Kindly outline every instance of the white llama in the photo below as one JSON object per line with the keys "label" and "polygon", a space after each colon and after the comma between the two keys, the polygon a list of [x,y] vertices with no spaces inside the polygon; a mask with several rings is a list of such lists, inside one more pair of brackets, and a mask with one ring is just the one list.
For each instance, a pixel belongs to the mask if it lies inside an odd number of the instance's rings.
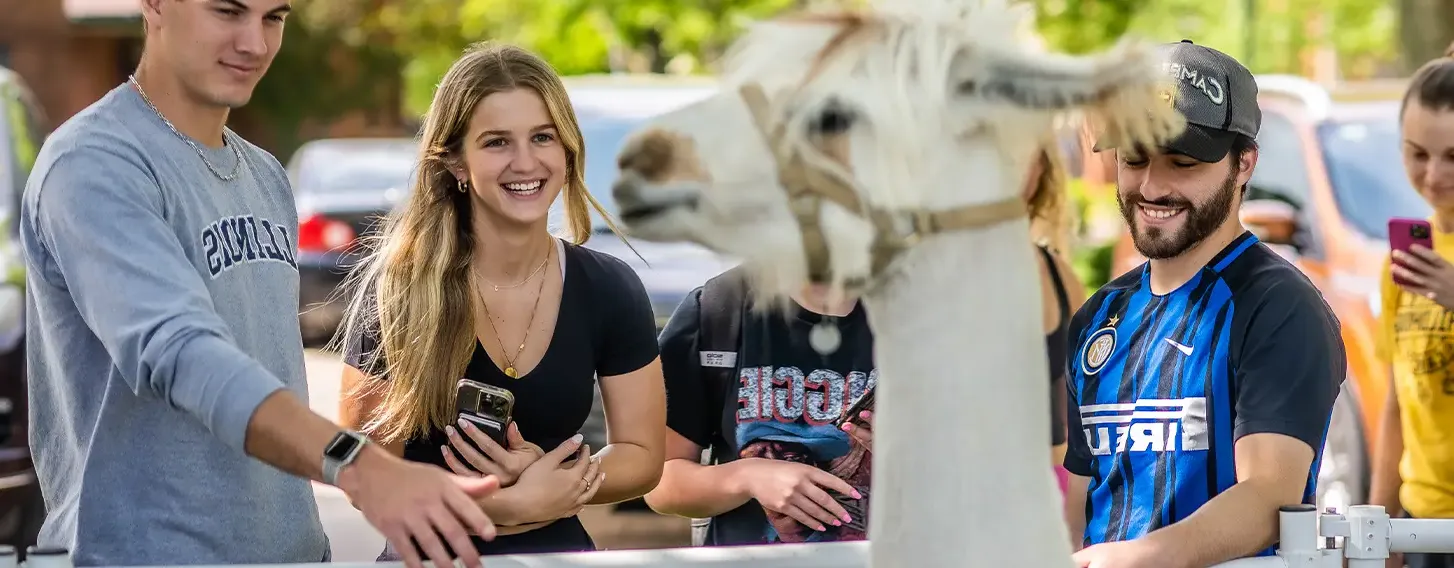
{"label": "white llama", "polygon": [[1045,53],[1026,40],[1023,11],[992,2],[977,6],[891,0],[878,11],[784,18],[756,25],[737,43],[724,66],[723,90],[712,98],[662,117],[634,135],[619,157],[622,174],[613,191],[630,232],[644,239],[693,241],[742,259],[764,299],[781,299],[810,280],[862,294],[876,337],[876,360],[883,378],[878,389],[870,530],[871,565],[879,567],[1068,567],[1070,550],[1047,452],[1049,400],[1037,267],[1019,192],[1031,159],[1058,115],[1078,109],[1103,133],[1136,144],[1156,144],[1180,132],[1183,122],[1161,99],[1162,72],[1153,46],[1126,43],[1098,56],[1072,57]]}

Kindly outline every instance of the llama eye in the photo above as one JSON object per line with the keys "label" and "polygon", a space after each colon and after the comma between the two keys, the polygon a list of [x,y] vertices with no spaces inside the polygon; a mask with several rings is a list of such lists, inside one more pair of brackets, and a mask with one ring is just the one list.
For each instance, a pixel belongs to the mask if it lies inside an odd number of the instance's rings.
{"label": "llama eye", "polygon": [[854,113],[840,104],[830,102],[814,119],[810,126],[810,130],[815,134],[824,135],[832,135],[844,133],[850,128],[855,118]]}

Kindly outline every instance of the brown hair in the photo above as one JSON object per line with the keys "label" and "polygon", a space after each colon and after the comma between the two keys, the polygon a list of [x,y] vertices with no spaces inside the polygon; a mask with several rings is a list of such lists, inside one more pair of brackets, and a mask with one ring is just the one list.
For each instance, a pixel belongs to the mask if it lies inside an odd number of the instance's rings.
{"label": "brown hair", "polygon": [[1402,117],[1410,101],[1416,101],[1423,107],[1437,111],[1454,110],[1454,44],[1450,44],[1443,56],[1426,62],[1413,74],[1402,99],[1399,116]]}
{"label": "brown hair", "polygon": [[351,278],[352,297],[340,336],[346,345],[358,342],[365,330],[378,329],[378,347],[359,361],[360,370],[373,377],[387,373],[387,381],[367,381],[360,389],[381,393],[382,402],[362,429],[383,443],[407,439],[451,422],[455,379],[462,376],[475,347],[475,323],[468,277],[474,244],[471,229],[471,192],[463,191],[451,167],[459,165],[469,123],[479,103],[492,94],[523,87],[535,91],[543,100],[567,154],[567,174],[563,193],[570,241],[583,244],[592,233],[590,210],[595,209],[619,237],[616,225],[585,187],[585,152],[582,135],[564,86],[552,67],[538,56],[516,46],[488,42],[471,45],[442,78],[422,126],[418,169],[410,196],[396,215],[390,216],[367,257]]}

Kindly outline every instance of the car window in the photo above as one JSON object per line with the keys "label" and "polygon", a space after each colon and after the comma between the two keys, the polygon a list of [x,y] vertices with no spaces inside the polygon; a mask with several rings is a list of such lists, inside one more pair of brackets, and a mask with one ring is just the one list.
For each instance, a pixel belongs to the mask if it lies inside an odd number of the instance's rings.
{"label": "car window", "polygon": [[1276,112],[1263,112],[1263,119],[1257,138],[1259,158],[1251,179],[1249,191],[1267,192],[1265,196],[1287,201],[1301,209],[1308,205],[1311,193],[1304,144],[1292,122]]}
{"label": "car window", "polygon": [[332,192],[385,190],[390,189],[410,189],[416,169],[418,147],[410,143],[388,145],[348,147],[315,146],[301,150],[302,154],[298,160],[293,182],[299,191],[327,193]]}
{"label": "car window", "polygon": [[1329,121],[1317,129],[1337,205],[1351,227],[1369,238],[1387,241],[1387,220],[1392,217],[1424,218],[1431,214],[1431,209],[1412,187],[1402,166],[1401,143],[1396,111],[1391,111],[1385,116],[1355,120]]}

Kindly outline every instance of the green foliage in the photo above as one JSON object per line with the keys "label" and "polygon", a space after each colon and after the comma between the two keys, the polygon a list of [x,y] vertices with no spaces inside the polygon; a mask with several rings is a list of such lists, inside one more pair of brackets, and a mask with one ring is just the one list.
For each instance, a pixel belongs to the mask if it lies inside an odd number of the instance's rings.
{"label": "green foliage", "polygon": [[1093,291],[1110,280],[1112,267],[1112,255],[1116,242],[1122,231],[1122,221],[1115,197],[1115,187],[1111,184],[1091,184],[1080,178],[1070,179],[1066,185],[1066,202],[1074,219],[1071,253],[1072,267],[1088,289]]}
{"label": "green foliage", "polygon": [[308,5],[306,19],[318,25],[352,30],[347,38],[357,46],[383,37],[404,63],[405,107],[410,114],[423,113],[440,78],[463,49],[476,41],[495,40],[516,44],[543,55],[563,76],[613,71],[698,73],[706,71],[748,22],[766,17],[803,2],[797,0],[533,0],[526,2],[508,0],[316,0]]}
{"label": "green foliage", "polygon": [[301,18],[289,19],[281,49],[264,78],[259,83],[248,106],[249,112],[267,118],[272,137],[270,148],[279,157],[290,155],[301,142],[301,128],[308,123],[324,123],[357,109],[372,108],[389,93],[382,86],[396,84],[399,66],[396,53],[386,46],[368,43],[350,43],[345,36],[355,30],[331,28]]}
{"label": "green foliage", "polygon": [[1088,296],[1110,281],[1115,241],[1110,242],[1077,247],[1072,252],[1072,267],[1087,290]]}
{"label": "green foliage", "polygon": [[1391,0],[1237,0],[1225,2],[1205,2],[1194,0],[1157,0],[1151,3],[1132,0],[1036,0],[1037,27],[1053,48],[1073,53],[1093,52],[1110,46],[1124,33],[1166,43],[1186,39],[1224,51],[1248,65],[1255,73],[1300,73],[1305,69],[1304,59],[1320,46],[1336,50],[1340,74],[1348,78],[1369,77],[1398,57],[1398,5]]}

